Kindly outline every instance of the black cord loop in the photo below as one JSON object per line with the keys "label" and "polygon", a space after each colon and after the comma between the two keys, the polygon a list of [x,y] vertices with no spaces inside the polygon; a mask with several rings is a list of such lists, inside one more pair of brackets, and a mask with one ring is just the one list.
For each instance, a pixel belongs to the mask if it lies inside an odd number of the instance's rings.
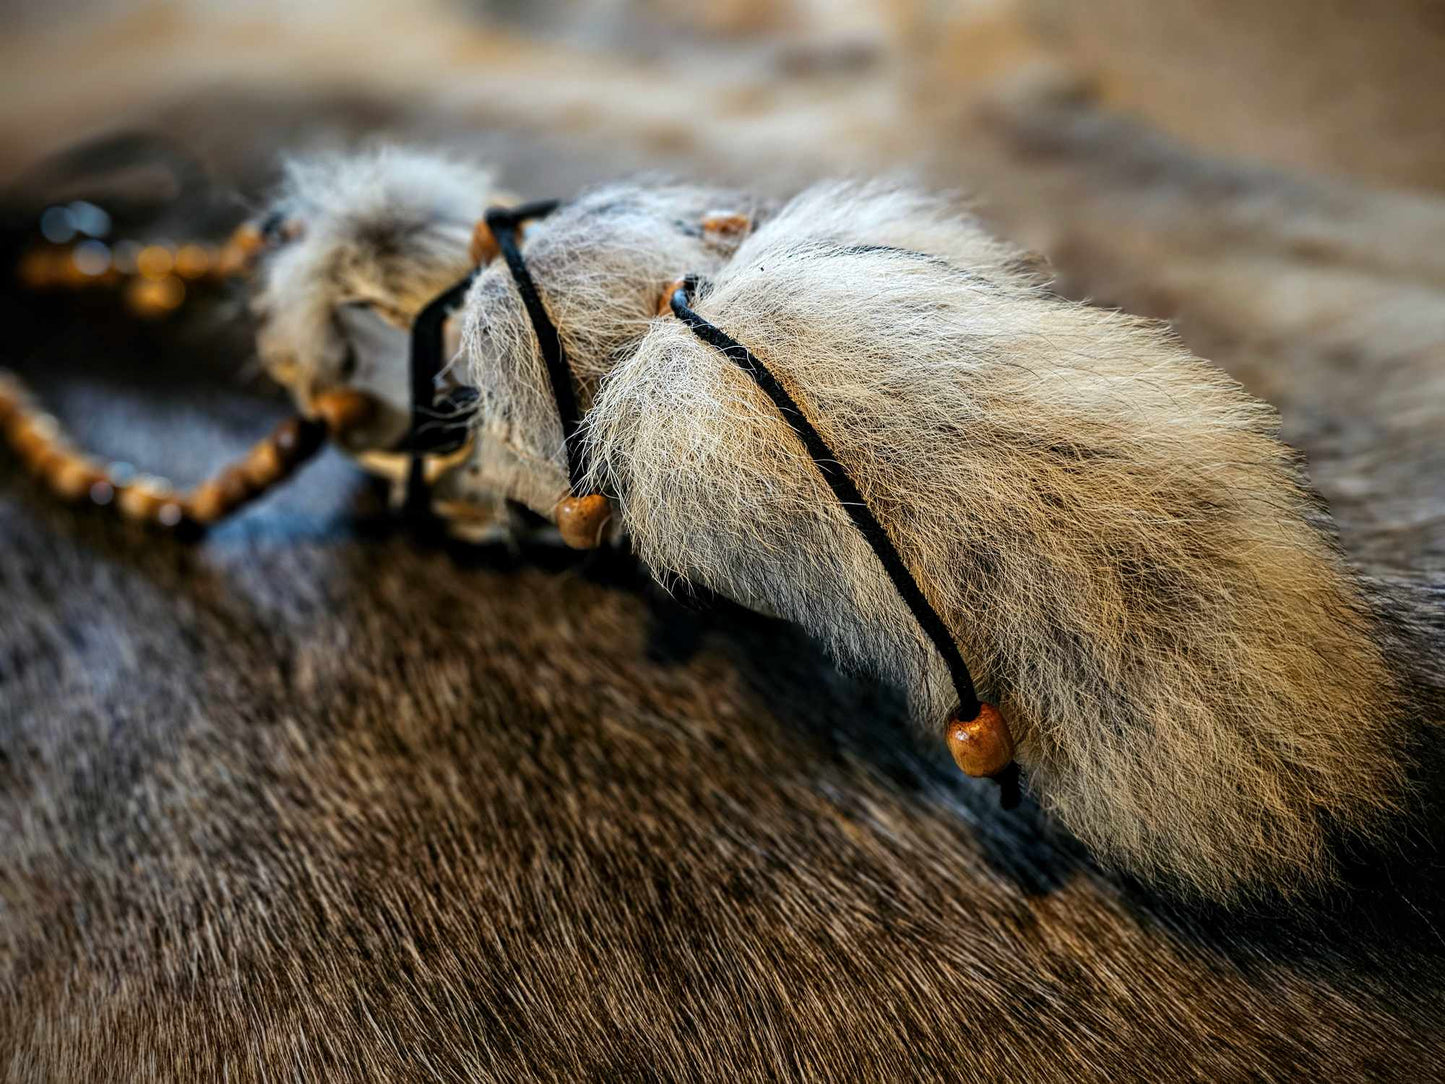
{"label": "black cord loop", "polygon": [[434,420],[436,381],[442,370],[445,323],[450,314],[460,305],[478,272],[474,269],[427,304],[414,320],[411,330],[409,351],[410,407],[411,412],[410,431],[403,446],[411,449],[411,455],[406,483],[405,512],[412,519],[426,519],[430,512],[430,496],[425,474],[425,458],[428,453],[423,436],[427,425]]}
{"label": "black cord loop", "polygon": [[587,473],[584,443],[576,437],[582,422],[573,377],[560,336],[543,302],[535,282],[529,272],[517,241],[517,230],[524,221],[549,215],[558,205],[556,200],[527,204],[514,208],[494,208],[486,212],[485,220],[510,273],[533,327],[546,367],[560,421],[571,489],[573,495],[582,496],[581,484]]}
{"label": "black cord loop", "polygon": [[670,305],[673,313],[701,340],[716,349],[742,370],[767,394],[804,446],[820,473],[879,559],[897,591],[944,660],[959,696],[958,717],[973,720],[982,709],[970,672],[949,629],[923,593],[880,522],[876,519],[846,469],[783,385],[751,351],[691,309],[689,303],[698,281],[691,275],[671,294]]}

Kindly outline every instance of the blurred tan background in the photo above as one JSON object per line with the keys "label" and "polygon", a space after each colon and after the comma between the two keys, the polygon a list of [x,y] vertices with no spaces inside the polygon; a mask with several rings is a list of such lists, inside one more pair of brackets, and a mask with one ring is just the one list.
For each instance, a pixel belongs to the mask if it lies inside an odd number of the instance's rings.
{"label": "blurred tan background", "polygon": [[9,174],[82,134],[199,113],[217,100],[251,103],[203,132],[208,143],[246,146],[259,126],[274,143],[319,135],[307,118],[348,106],[355,128],[429,126],[452,133],[489,128],[539,130],[606,149],[620,160],[680,161],[737,173],[761,170],[778,179],[825,170],[962,165],[959,143],[980,100],[1026,83],[1070,89],[1200,149],[1393,186],[1437,188],[1445,181],[1445,128],[1438,121],[1445,90],[1445,5],[1435,0],[1283,0],[1261,4],[1244,0],[706,0],[688,5],[647,0],[491,0],[255,2],[65,0],[9,4],[0,61],[4,105],[0,165]]}

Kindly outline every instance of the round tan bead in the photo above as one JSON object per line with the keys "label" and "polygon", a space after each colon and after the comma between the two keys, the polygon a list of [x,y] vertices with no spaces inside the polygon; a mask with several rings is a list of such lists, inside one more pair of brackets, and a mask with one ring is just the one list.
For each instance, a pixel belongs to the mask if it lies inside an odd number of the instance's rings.
{"label": "round tan bead", "polygon": [[582,550],[597,548],[604,530],[611,517],[611,507],[605,496],[598,494],[589,494],[580,497],[570,496],[563,499],[556,507],[556,522],[564,542],[571,548]]}
{"label": "round tan bead", "polygon": [[175,253],[168,245],[158,244],[150,244],[141,249],[136,258],[136,267],[140,275],[147,279],[162,280],[168,277],[175,268]]}
{"label": "round tan bead", "polygon": [[265,239],[258,226],[251,222],[246,222],[237,227],[228,240],[228,245],[244,257],[252,256],[265,247]]}
{"label": "round tan bead", "polygon": [[197,279],[203,277],[211,270],[215,260],[213,252],[210,248],[202,244],[190,243],[181,246],[175,253],[174,262],[175,272],[183,279]]}
{"label": "round tan bead", "polygon": [[751,227],[751,220],[749,216],[740,212],[714,212],[704,216],[700,223],[704,232],[716,236],[737,236],[746,232]]}
{"label": "round tan bead", "polygon": [[94,462],[73,453],[67,453],[59,456],[48,465],[46,473],[48,482],[52,490],[63,499],[74,501],[86,497],[97,483],[106,481],[105,471]]}
{"label": "round tan bead", "polygon": [[677,278],[665,288],[660,300],[657,311],[658,316],[668,316],[672,314],[671,301],[676,292],[685,288],[685,278]]}
{"label": "round tan bead", "polygon": [[163,316],[175,310],[183,303],[186,293],[184,283],[173,274],[157,278],[139,277],[133,280],[126,289],[125,297],[128,305],[135,314],[145,318],[155,318]]}
{"label": "round tan bead", "polygon": [[163,506],[173,501],[174,497],[168,488],[154,482],[142,479],[119,488],[117,492],[117,506],[123,514],[133,519],[145,521],[154,521]]}
{"label": "round tan bead", "polygon": [[223,518],[231,509],[227,502],[225,490],[218,480],[208,480],[195,488],[185,499],[184,506],[187,515],[196,522],[205,525],[213,524]]}
{"label": "round tan bead", "polygon": [[220,473],[214,479],[220,490],[227,512],[233,510],[252,496],[254,490],[244,472],[239,466],[231,466]]}
{"label": "round tan bead", "polygon": [[959,768],[970,777],[987,777],[996,775],[1012,763],[1014,751],[1013,741],[1007,725],[995,706],[984,703],[977,717],[966,721],[954,717],[949,720],[946,737],[950,752]]}
{"label": "round tan bead", "polygon": [[8,435],[13,449],[22,462],[32,470],[41,471],[60,450],[59,444],[60,434],[58,424],[47,415],[26,415],[22,410],[10,426]]}
{"label": "round tan bead", "polygon": [[214,272],[219,277],[224,278],[240,274],[247,270],[250,257],[247,251],[240,245],[233,241],[226,244],[222,247],[214,265]]}
{"label": "round tan bead", "polygon": [[65,279],[68,257],[65,250],[56,246],[46,246],[29,250],[21,257],[18,273],[22,284],[31,289],[44,289],[60,285]]}
{"label": "round tan bead", "polygon": [[8,425],[13,416],[20,410],[25,401],[25,396],[23,390],[17,380],[7,375],[4,371],[0,371],[0,425]]}
{"label": "round tan bead", "polygon": [[366,424],[374,417],[376,404],[370,397],[355,391],[336,389],[319,394],[312,401],[312,413],[322,421],[333,438]]}
{"label": "round tan bead", "polygon": [[499,247],[493,234],[485,219],[481,219],[476,223],[470,240],[469,255],[473,264],[479,266],[490,263],[499,253]]}
{"label": "round tan bead", "polygon": [[267,439],[253,446],[240,466],[250,486],[257,489],[267,488],[280,479],[286,472],[286,467],[280,450],[272,440]]}

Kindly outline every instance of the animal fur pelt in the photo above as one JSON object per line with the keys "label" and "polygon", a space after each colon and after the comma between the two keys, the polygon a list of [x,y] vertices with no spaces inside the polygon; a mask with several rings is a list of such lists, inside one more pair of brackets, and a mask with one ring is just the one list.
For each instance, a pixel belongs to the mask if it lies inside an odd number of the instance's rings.
{"label": "animal fur pelt", "polygon": [[[726,260],[693,240],[712,194],[607,190],[589,197],[527,251],[588,397],[601,386],[587,425],[598,489],[615,497],[636,551],[665,582],[685,581],[802,624],[844,661],[900,682],[924,724],[940,730],[955,695],[940,661],[784,421],[738,370],[673,319],[656,319],[639,349],[631,349],[669,278],[706,256],[700,312],[755,349],[793,391],[855,478],[1010,722],[1035,795],[1081,838],[1119,865],[1213,896],[1299,887],[1330,875],[1332,830],[1371,835],[1399,807],[1406,707],[1379,645],[1372,608],[1342,558],[1294,453],[1277,441],[1275,413],[1146,323],[1050,297],[1024,269],[1028,261],[943,202],[908,191],[833,185],[803,194]],[[463,349],[482,394],[481,424],[524,465],[522,483],[499,477],[507,493],[548,514],[567,486],[557,417],[532,331],[505,270],[491,269],[468,297]]]}
{"label": "animal fur pelt", "polygon": [[[937,732],[955,696],[943,667],[873,556],[777,416],[723,359],[672,321],[654,319],[661,287],[679,268],[711,276],[702,303],[800,390],[1008,718],[1035,794],[1084,840],[1121,866],[1212,896],[1307,886],[1332,874],[1331,832],[1371,836],[1399,806],[1407,705],[1383,658],[1378,617],[1343,562],[1299,463],[1277,440],[1275,414],[1146,324],[1051,298],[1031,275],[1027,258],[945,202],[905,190],[833,185],[812,189],[770,224],[767,205],[733,191],[635,183],[598,189],[529,227],[527,257],[565,342],[584,408],[605,388],[590,425],[599,488],[615,494],[638,552],[664,582],[688,581],[805,625],[847,664],[883,674],[908,689],[917,719]],[[262,352],[303,401],[318,386],[386,387],[398,430],[405,423],[405,351],[357,351],[346,314],[361,303],[400,325],[462,272],[469,227],[493,192],[487,173],[459,162],[393,149],[292,165],[274,212],[296,236],[264,264]],[[548,516],[568,487],[558,419],[534,332],[501,261],[478,277],[464,309],[461,360],[483,394],[469,461],[440,483],[441,507],[509,523],[508,498]],[[1369,712],[1341,711],[1361,689],[1370,691]],[[358,352],[374,363],[355,373]]]}
{"label": "animal fur pelt", "polygon": [[[838,673],[794,627],[736,611],[649,606],[625,560],[561,561],[553,549],[445,554],[389,531],[348,463],[330,456],[194,550],[61,508],[0,457],[0,1077],[13,1081],[657,1080],[1422,1081],[1438,1075],[1445,1029],[1445,911],[1438,825],[1345,871],[1338,893],[1262,911],[1189,906],[1104,870],[1029,805],[1008,815],[909,732],[893,694]],[[976,165],[995,153],[997,212],[1060,261],[1067,291],[1176,316],[1190,343],[1284,407],[1285,426],[1335,508],[1349,553],[1416,590],[1388,650],[1422,698],[1442,702],[1440,575],[1445,548],[1438,383],[1445,347],[1430,242],[1445,208],[1348,188],[1350,213],[1371,253],[1291,231],[1338,218],[1339,203],[1306,184],[1172,151],[1121,158],[1090,125],[1067,120],[1007,131],[1018,157],[982,142],[954,148]],[[0,294],[0,313],[21,373],[100,450],[192,480],[250,443],[276,409],[229,388],[225,376],[250,348],[219,349],[213,327],[153,330],[64,304]]]}
{"label": "animal fur pelt", "polygon": [[[289,160],[282,185],[269,210],[261,216],[278,240],[264,258],[253,306],[259,320],[258,349],[263,364],[305,410],[316,391],[345,385],[370,392],[386,409],[374,432],[358,434],[360,445],[373,450],[390,447],[410,422],[406,330],[422,307],[470,270],[469,244],[474,226],[487,208],[503,199],[491,171],[460,158],[386,145],[362,153],[309,156]],[[369,316],[392,325],[397,333],[385,339],[383,329],[370,327]],[[359,349],[357,325],[371,332],[370,349]]]}
{"label": "animal fur pelt", "polygon": [[[754,222],[767,212],[767,203],[734,191],[687,185],[638,183],[612,185],[590,192],[526,228],[526,262],[562,339],[578,389],[579,406],[586,411],[600,380],[635,349],[655,318],[662,287],[682,266],[708,272],[720,267],[744,237],[746,228],[709,229],[709,222]],[[479,441],[467,484],[499,491],[549,517],[568,486],[560,423],[536,335],[504,263],[498,259],[477,278],[465,301],[459,365],[482,394],[476,417]]]}

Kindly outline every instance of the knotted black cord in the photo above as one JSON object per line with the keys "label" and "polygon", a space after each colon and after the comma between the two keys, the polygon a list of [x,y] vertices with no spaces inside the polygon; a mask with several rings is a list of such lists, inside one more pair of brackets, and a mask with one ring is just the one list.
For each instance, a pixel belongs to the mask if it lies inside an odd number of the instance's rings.
{"label": "knotted black cord", "polygon": [[958,716],[967,721],[978,716],[981,706],[972,677],[947,626],[928,601],[891,541],[886,531],[873,514],[849,474],[786,389],[752,352],[692,310],[688,303],[697,283],[695,277],[688,277],[669,299],[672,311],[701,340],[716,349],[746,373],[766,393],[803,444],[821,474],[877,556],[904,602],[946,663],[959,697]]}
{"label": "knotted black cord", "polygon": [[581,419],[571,372],[558,331],[548,313],[515,239],[517,227],[526,220],[545,216],[556,209],[557,200],[535,202],[514,208],[494,208],[486,212],[485,219],[524,304],[542,353],[560,419],[572,495],[582,496],[581,484],[588,472],[583,442],[577,439]]}
{"label": "knotted black cord", "polygon": [[[692,310],[688,303],[698,280],[690,275],[670,297],[671,310],[697,337],[720,352],[751,377],[772,401],[804,446],[822,476],[878,558],[897,591],[944,661],[958,695],[957,717],[963,720],[977,719],[982,707],[970,672],[949,629],[931,605],[844,466],[781,383],[751,351]],[[516,242],[517,227],[526,220],[551,214],[559,202],[550,200],[509,208],[492,208],[484,217],[523,301],[543,355],[561,423],[572,492],[578,496],[587,471],[583,443],[575,439],[581,423],[572,375],[561,340]],[[455,293],[458,302],[476,272],[425,308],[423,316],[439,311],[429,387],[440,367],[440,326],[448,309],[442,303]],[[1019,772],[1015,761],[993,778],[1000,785],[1002,807],[1012,810],[1019,802]],[[417,329],[413,331],[413,429],[420,423],[417,408],[420,373]],[[413,459],[413,476],[418,475],[420,456]]]}
{"label": "knotted black cord", "polygon": [[425,474],[425,459],[428,449],[420,434],[433,416],[437,378],[441,372],[446,318],[459,306],[478,272],[474,269],[427,304],[416,317],[411,328],[409,358],[411,420],[406,445],[411,451],[405,498],[405,514],[415,519],[426,518],[431,510]]}

